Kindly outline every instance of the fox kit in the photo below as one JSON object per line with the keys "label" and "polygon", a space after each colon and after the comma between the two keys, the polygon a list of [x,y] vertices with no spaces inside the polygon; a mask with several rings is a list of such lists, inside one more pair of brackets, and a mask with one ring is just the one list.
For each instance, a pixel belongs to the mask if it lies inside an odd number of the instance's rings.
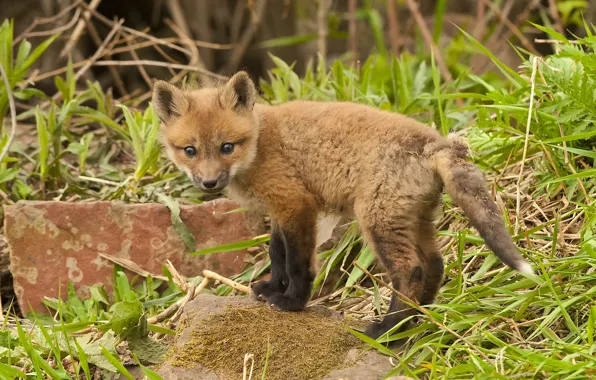
{"label": "fox kit", "polygon": [[[314,274],[311,266],[316,247],[317,219],[319,214],[341,215],[356,219],[363,235],[389,274],[394,288],[410,299],[422,304],[432,303],[442,283],[444,264],[435,242],[434,214],[439,206],[443,188],[464,211],[490,248],[504,263],[520,272],[532,273],[532,269],[515,247],[497,207],[487,191],[483,174],[465,159],[469,150],[462,143],[443,137],[434,129],[405,116],[354,103],[292,101],[275,107],[256,103],[257,93],[254,84],[245,72],[239,72],[221,87],[184,90],[159,80],[154,86],[153,103],[162,124],[162,140],[170,158],[204,193],[217,193],[226,188],[229,196],[242,204],[265,209],[272,219],[272,230],[270,243],[271,279],[253,284],[252,293],[280,311],[298,311],[304,309],[310,297]],[[383,321],[369,325],[365,333],[375,339],[415,312],[394,295]]]}

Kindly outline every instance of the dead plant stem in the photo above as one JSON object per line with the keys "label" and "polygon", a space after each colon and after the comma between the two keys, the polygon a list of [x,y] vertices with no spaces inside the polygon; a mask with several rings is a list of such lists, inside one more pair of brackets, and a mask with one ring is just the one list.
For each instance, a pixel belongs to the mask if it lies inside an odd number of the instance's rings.
{"label": "dead plant stem", "polygon": [[534,102],[535,86],[535,80],[538,62],[537,56],[532,56],[532,63],[531,88],[530,99],[527,122],[525,136],[523,153],[522,158],[517,184],[516,214],[516,219],[515,232],[516,236],[519,232],[520,221],[519,219],[521,203],[521,185],[527,154],[529,139],[530,129]]}

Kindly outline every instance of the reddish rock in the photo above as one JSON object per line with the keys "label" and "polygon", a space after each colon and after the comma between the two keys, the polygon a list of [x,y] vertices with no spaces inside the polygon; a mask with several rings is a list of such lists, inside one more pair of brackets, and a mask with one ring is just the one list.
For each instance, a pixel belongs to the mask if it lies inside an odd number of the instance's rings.
{"label": "reddish rock", "polygon": [[[201,275],[203,269],[209,269],[226,276],[235,274],[242,270],[250,257],[247,251],[219,253],[203,256],[189,256],[183,241],[173,227],[169,210],[163,204],[127,204],[116,202],[19,202],[15,205],[5,207],[5,234],[11,251],[10,258],[15,291],[22,311],[47,311],[41,301],[44,296],[52,297],[65,296],[68,281],[72,281],[81,294],[87,293],[89,285],[104,284],[110,293],[113,277],[113,264],[99,255],[100,253],[130,260],[148,272],[162,275],[162,267],[168,258],[180,273],[189,277]],[[262,232],[259,224],[245,213],[221,214],[238,208],[237,204],[225,199],[219,199],[198,205],[181,206],[181,218],[194,236],[197,250],[251,238]]]}

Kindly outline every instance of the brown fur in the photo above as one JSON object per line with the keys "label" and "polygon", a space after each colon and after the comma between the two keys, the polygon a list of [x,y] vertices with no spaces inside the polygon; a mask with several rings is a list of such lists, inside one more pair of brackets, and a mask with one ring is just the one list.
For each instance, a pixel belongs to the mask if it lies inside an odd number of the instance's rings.
{"label": "brown fur", "polygon": [[[279,106],[255,105],[256,95],[254,85],[242,71],[221,88],[181,91],[161,81],[156,84],[153,101],[163,123],[163,140],[172,160],[192,178],[199,188],[206,178],[219,178],[215,192],[227,187],[229,196],[247,205],[266,209],[274,222],[271,245],[272,281],[254,284],[253,292],[281,310],[302,310],[309,299],[313,274],[310,269],[316,238],[316,217],[321,213],[339,214],[356,218],[366,239],[390,274],[394,287],[409,298],[424,303],[432,302],[443,279],[443,262],[435,242],[434,213],[438,207],[443,186],[465,212],[493,250],[511,268],[527,271],[529,267],[513,244],[497,208],[486,189],[482,173],[465,160],[467,149],[463,144],[443,137],[435,130],[405,116],[354,103],[293,101]],[[382,322],[369,327],[367,334],[377,337],[414,312],[394,296],[388,314]],[[224,155],[218,150],[225,142],[238,143],[232,154]],[[188,145],[197,147],[198,155],[189,159],[182,149]]]}

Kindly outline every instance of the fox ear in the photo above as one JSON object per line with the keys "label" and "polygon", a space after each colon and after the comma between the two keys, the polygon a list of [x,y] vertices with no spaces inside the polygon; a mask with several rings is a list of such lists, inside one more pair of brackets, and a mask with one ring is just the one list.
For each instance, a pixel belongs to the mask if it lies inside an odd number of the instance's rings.
{"label": "fox ear", "polygon": [[256,98],[257,92],[254,84],[246,72],[240,71],[230,78],[225,86],[221,95],[221,102],[224,107],[229,107],[235,109],[241,109],[251,111],[253,108]]}
{"label": "fox ear", "polygon": [[187,111],[189,106],[189,103],[182,90],[179,89],[168,82],[159,80],[155,83],[153,91],[152,101],[158,116],[163,123],[166,123],[173,118],[177,118]]}

